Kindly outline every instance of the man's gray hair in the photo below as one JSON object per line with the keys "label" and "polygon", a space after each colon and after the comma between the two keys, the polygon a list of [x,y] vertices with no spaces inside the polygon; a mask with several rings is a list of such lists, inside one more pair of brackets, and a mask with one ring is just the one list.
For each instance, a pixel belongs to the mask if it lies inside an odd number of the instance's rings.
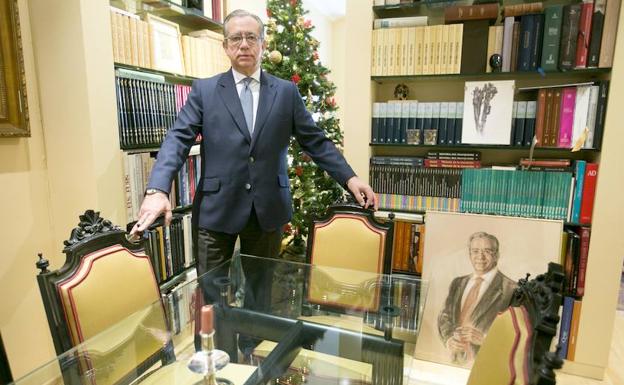
{"label": "man's gray hair", "polygon": [[250,12],[241,9],[237,9],[228,14],[225,19],[223,24],[224,28],[224,35],[227,39],[227,25],[229,21],[233,18],[240,17],[251,17],[256,20],[259,26],[259,38],[264,41],[264,36],[265,34],[264,29],[264,25],[261,19],[256,15]]}
{"label": "man's gray hair", "polygon": [[497,238],[493,235],[486,232],[480,231],[482,232],[476,232],[474,233],[469,237],[468,246],[470,249],[471,244],[474,239],[482,238],[485,239],[490,240],[495,250],[495,253],[498,257],[499,253],[499,242]]}

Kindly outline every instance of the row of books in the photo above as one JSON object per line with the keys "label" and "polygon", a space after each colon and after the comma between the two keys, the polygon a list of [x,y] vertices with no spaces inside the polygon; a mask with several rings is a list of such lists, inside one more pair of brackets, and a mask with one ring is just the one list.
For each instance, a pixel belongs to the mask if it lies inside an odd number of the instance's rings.
{"label": "row of books", "polygon": [[426,167],[419,165],[393,164],[386,162],[380,162],[378,157],[372,157],[370,167],[370,179],[373,190],[379,193],[412,196],[456,198],[460,198],[461,194],[461,179],[462,169]]}
{"label": "row of books", "polygon": [[424,224],[404,221],[394,221],[393,244],[392,271],[396,273],[409,273],[422,274],[424,243],[424,234],[425,228]]}
{"label": "row of books", "polygon": [[[517,169],[517,166],[503,167],[481,168],[480,159],[426,159],[410,157],[372,157],[370,168],[370,179],[373,189],[378,192],[381,209],[408,211],[425,211],[429,210],[478,213],[564,220],[570,222],[590,225],[592,214],[598,170],[598,164],[578,160],[572,168],[569,163],[563,164],[555,162],[554,167],[549,167],[547,160],[545,164],[532,160],[529,169]],[[526,168],[527,162],[521,159],[521,165]]]}
{"label": "row of books", "polygon": [[117,106],[119,125],[120,145],[122,149],[130,149],[146,147],[156,147],[160,145],[168,130],[175,121],[177,114],[184,104],[190,92],[190,86],[166,83],[163,76],[155,75],[147,75],[135,76],[136,72],[117,68],[116,84]]}
{"label": "row of books", "polygon": [[[111,6],[111,28],[113,47],[113,58],[115,62],[145,68],[173,72],[193,77],[208,77],[226,70],[229,66],[229,61],[222,47],[223,35],[219,33],[207,30],[191,31],[188,35],[176,36],[173,43],[163,44],[154,26],[148,21],[141,20],[140,16],[115,8]],[[171,62],[178,63],[170,67]],[[163,64],[166,60],[168,64]]]}
{"label": "row of books", "polygon": [[372,30],[371,69],[372,76],[428,75],[435,74],[460,74],[462,58],[462,48],[464,32],[463,24],[455,24],[451,25],[441,25],[395,28],[384,28]]}
{"label": "row of books", "polygon": [[174,286],[164,297],[163,303],[164,303],[167,316],[168,329],[175,335],[180,334],[181,331],[187,329],[187,325],[192,324],[195,320],[197,305],[196,306],[198,292],[197,291],[197,274],[195,269],[190,269],[185,274],[181,284]]}
{"label": "row of books", "polygon": [[146,254],[150,256],[157,280],[159,284],[182,273],[187,268],[194,264],[192,239],[191,224],[191,213],[181,215],[175,213],[169,226],[164,226],[162,221],[158,221],[145,231],[143,236],[146,238],[145,247]]}
{"label": "row of books", "polygon": [[184,59],[185,75],[198,78],[205,78],[228,70],[230,66],[230,62],[223,49],[223,35],[209,30],[195,31],[181,37]]}
{"label": "row of books", "polygon": [[400,144],[452,145],[461,144],[464,102],[420,102],[413,100],[384,102],[373,102],[371,139],[371,143]]}
{"label": "row of books", "polygon": [[[140,208],[148,182],[150,172],[156,160],[148,153],[129,154],[123,153],[124,167],[124,185],[126,200],[127,221],[137,220]],[[191,205],[198,181],[197,175],[200,175],[201,165],[201,159],[194,147],[189,157],[178,173],[173,183],[169,196],[170,201],[172,208]]]}
{"label": "row of books", "polygon": [[[539,90],[536,109],[535,134],[538,146],[572,148],[600,148],[606,115],[609,81],[601,81],[591,85],[583,85],[560,88],[545,88]],[[521,106],[517,104],[518,110],[519,115]]]}
{"label": "row of books", "polygon": [[500,170],[489,168],[483,169],[466,169],[462,171],[461,206],[461,212],[553,219],[567,220],[573,180],[572,173],[566,172],[525,171],[519,170]]}

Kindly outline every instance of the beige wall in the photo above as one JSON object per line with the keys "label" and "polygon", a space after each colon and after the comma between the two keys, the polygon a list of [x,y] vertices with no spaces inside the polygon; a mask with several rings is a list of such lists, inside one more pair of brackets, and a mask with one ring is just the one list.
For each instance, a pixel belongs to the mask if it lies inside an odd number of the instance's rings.
{"label": "beige wall", "polygon": [[36,280],[36,252],[42,252],[50,260],[52,269],[60,267],[64,261],[62,244],[78,221],[78,215],[88,208],[100,210],[105,217],[123,225],[125,216],[121,158],[118,141],[108,4],[106,0],[18,0],[19,5],[32,137],[19,139],[0,139],[0,199],[4,213],[0,231],[3,243],[0,282],[0,328],[14,376],[19,377],[55,355]]}
{"label": "beige wall", "polygon": [[53,250],[58,251],[60,244],[53,248],[52,224],[50,213],[48,174],[46,163],[45,135],[42,128],[31,38],[28,7],[25,0],[20,0],[18,4],[22,29],[23,48],[30,121],[31,137],[15,139],[0,138],[0,202],[2,202],[2,221],[0,221],[0,235],[3,253],[0,257],[0,293],[0,331],[6,347],[14,376],[20,376],[37,364],[41,363],[52,355],[53,349],[35,278],[36,273],[35,264],[37,252],[43,252],[48,256]]}

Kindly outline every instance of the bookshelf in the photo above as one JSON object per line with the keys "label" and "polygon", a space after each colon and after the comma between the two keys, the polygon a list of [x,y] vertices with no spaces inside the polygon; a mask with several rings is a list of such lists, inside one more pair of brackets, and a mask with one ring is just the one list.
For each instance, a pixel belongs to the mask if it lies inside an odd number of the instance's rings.
{"label": "bookshelf", "polygon": [[[161,143],[183,105],[194,80],[221,72],[227,61],[221,47],[225,1],[205,1],[207,9],[189,8],[168,0],[110,0],[110,11],[112,45],[119,132],[119,144],[124,165],[124,189],[126,193],[126,219],[130,227],[136,220],[151,169]],[[146,252],[150,255],[162,293],[168,293],[177,285],[184,281],[190,270],[194,269],[193,250],[191,238],[191,204],[201,167],[200,146],[195,144],[190,150],[188,159],[174,181],[170,196],[173,209],[173,220],[170,226],[164,227],[161,218],[146,233]],[[156,62],[159,55],[156,35],[164,27],[178,34],[178,39],[172,41],[173,46],[166,47],[169,53],[179,51],[177,62],[182,64],[171,70]]]}
{"label": "bookshelf", "polygon": [[[616,59],[612,68],[587,69],[570,71],[454,74],[408,76],[372,76],[370,65],[373,19],[381,17],[401,17],[426,14],[430,16],[430,24],[440,22],[444,7],[451,3],[458,4],[469,2],[446,2],[439,4],[409,3],[396,6],[375,6],[365,9],[354,2],[347,2],[347,15],[344,28],[347,34],[361,36],[362,41],[354,42],[349,48],[348,66],[349,78],[344,80],[345,93],[349,95],[344,109],[357,111],[345,115],[345,153],[359,175],[368,175],[370,156],[422,156],[430,149],[451,151],[474,149],[481,151],[483,163],[490,164],[497,162],[508,163],[529,155],[529,148],[503,145],[472,145],[436,146],[372,143],[370,138],[371,112],[364,114],[362,106],[392,99],[396,83],[406,83],[410,89],[409,99],[428,101],[445,100],[463,100],[463,81],[515,79],[518,87],[524,88],[590,81],[610,80],[609,101],[601,150],[590,148],[575,152],[560,148],[535,148],[534,157],[579,159],[601,163],[591,227],[592,231],[586,278],[586,287],[579,327],[575,361],[566,362],[563,372],[602,379],[607,364],[619,279],[624,251],[616,230],[621,220],[617,213],[623,212],[624,204],[618,194],[624,185],[616,170],[624,158],[617,144],[624,136],[617,128],[617,110],[612,106],[621,104],[624,90],[624,69],[621,62]],[[624,41],[618,39],[614,57],[621,56],[624,51]],[[618,29],[621,37],[623,27],[620,15]],[[563,1],[552,1],[558,4],[570,3]]]}

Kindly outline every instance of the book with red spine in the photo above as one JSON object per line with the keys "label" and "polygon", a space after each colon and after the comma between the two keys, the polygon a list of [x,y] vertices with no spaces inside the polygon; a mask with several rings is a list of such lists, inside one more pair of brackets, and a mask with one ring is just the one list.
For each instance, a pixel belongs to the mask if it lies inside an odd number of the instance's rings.
{"label": "book with red spine", "polygon": [[591,26],[593,13],[594,0],[582,2],[581,8],[581,12],[577,42],[575,66],[577,68],[586,68],[590,41]]}
{"label": "book with red spine", "polygon": [[590,224],[592,217],[598,172],[598,163],[587,163],[585,172],[583,190],[580,213],[580,224]]}

